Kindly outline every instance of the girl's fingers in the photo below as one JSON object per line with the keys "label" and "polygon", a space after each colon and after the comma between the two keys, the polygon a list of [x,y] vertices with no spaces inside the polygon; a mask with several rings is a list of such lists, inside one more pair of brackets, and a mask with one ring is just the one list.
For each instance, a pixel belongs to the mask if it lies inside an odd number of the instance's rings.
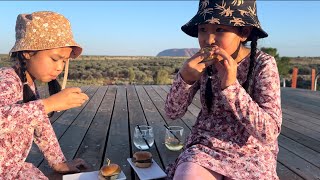
{"label": "girl's fingers", "polygon": [[82,93],[79,94],[79,95],[81,99],[86,100],[90,99],[89,98],[86,94]]}
{"label": "girl's fingers", "polygon": [[76,166],[72,165],[73,166],[69,167],[70,173],[79,173],[80,172],[80,168],[79,170]]}
{"label": "girl's fingers", "polygon": [[80,168],[89,169],[90,167],[87,163],[83,161],[84,162],[80,162],[77,164],[77,168]]}
{"label": "girl's fingers", "polygon": [[80,93],[72,93],[71,96],[72,94],[71,98],[74,99],[80,99],[85,101],[89,99],[89,98],[86,94],[82,93],[78,94]]}
{"label": "girl's fingers", "polygon": [[78,169],[81,168],[89,169],[90,167],[83,159],[77,158],[78,159],[74,159],[75,164],[74,164]]}
{"label": "girl's fingers", "polygon": [[224,62],[225,60],[229,62],[228,63],[229,65],[233,65],[234,63],[234,59],[224,50],[225,49],[219,48],[215,50],[215,54],[220,55],[223,59]]}
{"label": "girl's fingers", "polygon": [[[218,61],[214,61],[216,62],[214,64],[216,68],[219,72],[224,71],[225,71],[225,67]],[[225,61],[224,59],[223,61]]]}
{"label": "girl's fingers", "polygon": [[204,53],[198,53],[192,58],[191,59],[189,62],[190,63],[198,64],[207,58],[212,54],[211,52],[208,52]]}
{"label": "girl's fingers", "polygon": [[204,69],[211,65],[213,65],[215,62],[215,60],[209,60],[211,61],[202,62],[197,65],[198,72],[199,70],[200,72],[204,71]]}
{"label": "girl's fingers", "polygon": [[81,89],[77,87],[72,87],[74,88],[67,88],[69,92],[70,91],[72,93],[81,93]]}
{"label": "girl's fingers", "polygon": [[223,60],[223,62],[226,68],[227,69],[231,68],[231,67],[228,60]]}
{"label": "girl's fingers", "polygon": [[82,106],[83,103],[79,102],[74,102],[74,103],[70,105],[73,107],[78,107]]}
{"label": "girl's fingers", "polygon": [[204,64],[205,66],[206,67],[207,67],[214,64],[217,60],[209,60],[211,61],[202,62],[198,64]]}

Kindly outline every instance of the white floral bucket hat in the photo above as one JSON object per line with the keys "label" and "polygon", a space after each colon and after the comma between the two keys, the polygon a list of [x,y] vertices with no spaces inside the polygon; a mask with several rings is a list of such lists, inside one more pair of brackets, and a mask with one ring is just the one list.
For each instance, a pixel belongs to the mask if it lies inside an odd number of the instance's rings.
{"label": "white floral bucket hat", "polygon": [[[71,26],[70,22],[62,15],[54,12],[46,11],[41,11],[30,14],[19,14],[17,18],[15,30],[16,30],[16,41],[14,46],[9,53],[10,55],[15,52],[24,51],[35,51],[52,49],[64,47],[72,47],[72,52],[70,58],[74,59],[78,57],[82,52],[82,47],[76,43],[73,37]],[[61,90],[66,87],[67,80],[69,67],[69,61],[66,61],[64,76]]]}
{"label": "white floral bucket hat", "polygon": [[52,49],[56,48],[65,47],[72,47],[73,51],[70,57],[74,59],[78,57],[81,54],[82,50],[81,46],[74,41],[70,23],[63,15],[54,12],[46,11],[41,11],[30,14],[19,14],[17,18],[15,30],[16,30],[16,41],[14,47],[11,49],[10,54],[14,52],[23,51],[32,51]]}
{"label": "white floral bucket hat", "polygon": [[[256,0],[200,0],[199,4],[199,8],[197,13],[188,23],[181,27],[182,31],[189,35],[189,36],[196,37],[198,36],[198,24],[215,24],[231,26],[250,26],[254,27],[252,31],[256,34],[258,38],[264,38],[269,35],[262,29],[259,21],[257,15]],[[251,37],[249,35],[248,40],[251,40]]]}

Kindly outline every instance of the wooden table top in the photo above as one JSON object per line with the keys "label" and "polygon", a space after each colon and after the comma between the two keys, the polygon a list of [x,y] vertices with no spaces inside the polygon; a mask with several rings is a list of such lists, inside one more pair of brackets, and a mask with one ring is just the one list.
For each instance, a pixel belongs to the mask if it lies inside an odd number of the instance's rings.
{"label": "wooden table top", "polygon": [[[133,143],[133,134],[135,125],[149,124],[154,127],[155,143],[150,150],[154,159],[163,170],[168,164],[173,162],[182,151],[171,152],[164,146],[165,125],[176,125],[184,127],[186,134],[189,134],[192,126],[195,122],[201,106],[198,92],[185,115],[180,119],[173,121],[165,117],[164,104],[170,86],[162,85],[138,85],[136,86],[91,86],[81,88],[91,99],[81,107],[57,113],[51,118],[51,122],[58,138],[63,152],[68,160],[75,158],[82,158],[92,167],[91,171],[99,170],[103,163],[108,158],[113,162],[119,164],[128,179],[138,179],[126,159],[138,150]],[[283,120],[281,135],[279,137],[279,150],[277,172],[281,180],[320,179],[320,92],[313,92],[308,90],[285,88],[281,88],[282,98]],[[48,166],[38,148],[34,145],[32,148],[27,161],[32,163],[51,179],[62,179],[61,175],[53,172]]]}

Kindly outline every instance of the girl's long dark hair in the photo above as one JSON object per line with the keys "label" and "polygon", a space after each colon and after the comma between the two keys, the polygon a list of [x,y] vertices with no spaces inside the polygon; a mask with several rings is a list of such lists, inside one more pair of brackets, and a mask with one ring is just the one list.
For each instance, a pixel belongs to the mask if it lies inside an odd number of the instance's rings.
{"label": "girl's long dark hair", "polygon": [[[18,51],[20,52],[16,52],[12,53],[11,58],[13,60],[17,60],[18,62],[14,67],[14,69],[16,73],[19,77],[22,82],[23,86],[23,102],[25,103],[36,100],[38,99],[37,95],[33,92],[28,84],[26,74],[27,68],[26,63],[26,59],[24,55],[23,56],[23,51]],[[60,90],[61,92],[61,87],[58,81],[57,80],[53,80],[49,82],[48,83],[49,94],[52,95],[58,93]],[[51,116],[54,114],[52,113],[49,115]],[[34,52],[35,55],[38,52]]]}
{"label": "girl's long dark hair", "polygon": [[[246,81],[242,85],[244,89],[248,92],[249,92],[249,82],[252,77],[252,73],[253,73],[255,59],[257,47],[257,43],[258,37],[254,34],[252,34],[250,35],[251,39],[251,45],[250,60],[249,69],[247,75]],[[208,111],[211,112],[213,95],[212,88],[211,77],[213,73],[212,72],[212,67],[208,67],[206,70],[206,71],[208,78],[206,83],[205,94],[205,101]],[[241,44],[240,44],[238,48],[239,48]],[[246,43],[245,41],[244,44]]]}

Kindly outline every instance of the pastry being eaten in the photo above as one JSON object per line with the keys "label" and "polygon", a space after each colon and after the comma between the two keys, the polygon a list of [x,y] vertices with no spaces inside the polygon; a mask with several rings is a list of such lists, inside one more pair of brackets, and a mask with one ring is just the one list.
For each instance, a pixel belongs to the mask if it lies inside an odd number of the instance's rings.
{"label": "pastry being eaten", "polygon": [[[213,54],[211,55],[207,58],[202,61],[203,62],[205,62],[213,60],[217,60],[221,61],[223,58],[220,56],[216,54]],[[202,53],[206,53],[211,51],[213,47],[203,47],[205,48],[201,48],[199,52]]]}

